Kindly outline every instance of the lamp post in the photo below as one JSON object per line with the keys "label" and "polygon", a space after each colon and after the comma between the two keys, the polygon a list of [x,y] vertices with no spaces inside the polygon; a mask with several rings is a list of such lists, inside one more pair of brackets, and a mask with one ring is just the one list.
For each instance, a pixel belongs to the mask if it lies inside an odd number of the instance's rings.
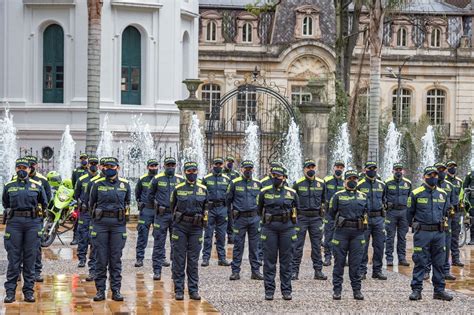
{"label": "lamp post", "polygon": [[405,65],[407,61],[411,60],[414,56],[409,56],[404,59],[404,61],[402,64],[398,66],[398,71],[396,74],[391,67],[387,67],[386,69],[392,76],[392,77],[397,79],[397,85],[396,106],[396,114],[395,121],[399,123],[403,122],[402,121],[402,116],[403,118],[401,107],[401,88],[402,80],[409,80],[411,81],[413,79],[402,77],[402,70]]}

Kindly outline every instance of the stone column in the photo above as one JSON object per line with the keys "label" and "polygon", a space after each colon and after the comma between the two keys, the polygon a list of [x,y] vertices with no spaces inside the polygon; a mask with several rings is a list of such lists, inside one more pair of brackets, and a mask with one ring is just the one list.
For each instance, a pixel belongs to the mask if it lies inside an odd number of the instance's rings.
{"label": "stone column", "polygon": [[196,92],[198,88],[203,82],[197,79],[187,79],[183,81],[186,86],[189,92],[189,96],[187,99],[183,100],[176,101],[177,106],[180,111],[180,118],[179,139],[180,151],[189,146],[189,132],[192,120],[192,116],[196,114],[200,122],[201,128],[205,123],[205,112],[209,105],[208,102],[200,100],[196,97]]}
{"label": "stone column", "polygon": [[312,95],[312,100],[309,102],[304,102],[297,106],[301,114],[301,125],[303,133],[302,146],[303,144],[303,154],[305,158],[313,158],[317,164],[317,169],[320,177],[324,177],[327,173],[328,149],[328,130],[329,114],[331,109],[331,105],[324,103],[321,98],[325,85],[324,83],[316,80],[310,80],[308,84],[308,88]]}

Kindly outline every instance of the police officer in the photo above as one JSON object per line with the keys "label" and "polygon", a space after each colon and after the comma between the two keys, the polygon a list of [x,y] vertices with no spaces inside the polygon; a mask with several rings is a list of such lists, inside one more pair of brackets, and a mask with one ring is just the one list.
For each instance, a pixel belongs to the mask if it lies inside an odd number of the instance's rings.
{"label": "police officer", "polygon": [[459,238],[461,230],[460,220],[464,213],[464,204],[462,201],[464,192],[463,191],[463,180],[456,176],[457,172],[457,163],[454,161],[449,161],[446,163],[447,169],[447,176],[446,180],[451,183],[453,187],[452,198],[452,206],[455,212],[451,222],[452,227],[451,246],[452,264],[453,266],[464,267],[464,265],[460,259],[459,242]]}
{"label": "police officer", "polygon": [[225,202],[227,187],[230,182],[229,177],[223,173],[223,164],[224,162],[222,158],[215,158],[213,161],[213,168],[212,172],[205,176],[201,183],[207,187],[209,198],[209,220],[208,225],[205,230],[203,254],[201,266],[205,267],[209,265],[209,261],[212,247],[212,242],[214,231],[216,231],[216,245],[218,256],[218,266],[230,266],[230,263],[226,259],[225,242],[225,238],[227,227],[228,214]]}
{"label": "police officer", "polygon": [[386,254],[387,266],[393,266],[393,255],[395,234],[397,234],[397,246],[398,264],[404,266],[410,266],[406,259],[406,235],[408,231],[407,212],[407,201],[412,189],[411,181],[404,177],[404,168],[402,163],[394,163],[392,172],[394,174],[386,180],[387,209],[386,220],[385,219],[387,235]]}
{"label": "police officer", "polygon": [[199,280],[198,269],[199,254],[201,249],[202,242],[203,228],[207,223],[208,219],[207,204],[208,193],[206,186],[199,183],[197,179],[198,173],[198,166],[196,162],[185,162],[184,167],[186,181],[175,186],[171,196],[171,207],[173,214],[173,225],[172,240],[173,244],[172,277],[174,282],[175,292],[175,300],[184,300],[184,293],[185,267],[188,280],[188,288],[190,300],[201,300],[198,290],[198,284]]}
{"label": "police officer", "polygon": [[368,208],[367,195],[364,193],[356,190],[358,182],[359,176],[357,172],[353,170],[347,170],[344,175],[344,189],[335,193],[331,199],[329,207],[329,215],[335,223],[334,233],[331,240],[333,253],[335,259],[333,271],[333,300],[340,300],[344,275],[344,268],[347,257],[349,260],[349,275],[354,299],[363,301],[364,297],[361,291],[361,278],[359,274],[359,269],[364,255],[366,239],[364,232],[366,228]]}
{"label": "police officer", "polygon": [[158,168],[159,162],[155,159],[149,159],[147,162],[148,173],[141,176],[135,187],[135,197],[137,202],[139,213],[139,218],[137,228],[138,234],[136,248],[136,260],[135,267],[142,267],[146,248],[148,243],[149,230],[154,221],[155,215],[155,211],[153,206],[147,208],[148,196],[153,178],[158,174]]}
{"label": "police officer", "polygon": [[[152,258],[153,264],[154,280],[161,280],[161,275],[162,267],[169,267],[170,263],[166,260],[165,247],[167,234],[169,231],[169,236],[171,239],[172,231],[172,216],[170,204],[170,197],[176,185],[184,181],[183,177],[176,173],[176,159],[173,157],[166,157],[164,160],[164,171],[155,176],[152,181],[147,203],[146,208],[154,209],[155,212],[153,232],[154,242]],[[172,247],[171,249],[170,257],[172,257]]]}
{"label": "police officer", "polygon": [[241,162],[241,176],[232,180],[227,188],[226,205],[231,211],[234,221],[234,238],[233,257],[231,265],[232,273],[229,280],[240,280],[241,263],[244,250],[246,236],[248,233],[249,245],[249,259],[251,267],[251,279],[259,280],[263,280],[263,275],[259,272],[260,266],[258,256],[258,240],[260,237],[260,218],[257,211],[257,197],[261,189],[261,185],[259,181],[253,178],[253,173],[254,163],[248,159]]}
{"label": "police officer", "polygon": [[[79,240],[77,252],[77,256],[79,261],[78,267],[81,268],[85,267],[90,241],[90,230],[92,226],[91,216],[90,216],[86,200],[87,188],[91,183],[91,179],[97,175],[99,171],[98,166],[99,162],[98,158],[94,156],[90,156],[88,159],[88,168],[87,173],[79,177],[74,188],[74,199],[77,200],[79,210],[78,225],[78,230]],[[89,269],[90,273],[94,273],[95,258],[92,254],[92,248],[89,257]]]}
{"label": "police officer", "polygon": [[[270,162],[269,173],[262,178],[261,177],[260,181],[262,185],[262,189],[264,187],[271,186],[273,183],[272,177],[273,178],[271,171],[273,167],[283,167],[282,163],[277,161],[272,161]],[[288,184],[286,183],[285,183],[286,185]]]}
{"label": "police officer", "polygon": [[386,202],[386,190],[385,183],[377,178],[377,163],[369,160],[365,165],[365,177],[359,181],[357,188],[359,190],[367,195],[368,203],[368,215],[369,219],[368,224],[368,228],[365,232],[366,242],[364,256],[360,268],[360,274],[363,280],[366,276],[368,260],[368,247],[370,238],[372,235],[373,259],[373,267],[372,278],[383,280],[387,280],[387,278],[382,271],[385,239],[384,220],[384,209]]}
{"label": "police officer", "polygon": [[[464,192],[466,201],[468,201],[471,205],[470,209],[469,210],[469,214],[471,218],[474,218],[474,170],[473,170],[467,174],[464,180],[463,185]],[[470,241],[467,245],[474,245],[474,224],[471,224],[470,233]]]}
{"label": "police officer", "polygon": [[436,167],[431,166],[424,169],[424,183],[418,188],[412,191],[408,200],[408,214],[407,216],[408,222],[414,232],[413,259],[415,265],[413,271],[413,278],[411,284],[412,292],[408,299],[413,300],[422,300],[421,292],[423,288],[423,279],[425,271],[425,267],[428,263],[428,259],[432,260],[433,268],[433,275],[432,280],[434,288],[434,293],[433,298],[448,301],[452,300],[452,296],[445,292],[444,266],[446,253],[445,248],[445,232],[448,227],[447,221],[448,209],[448,195],[444,190],[438,187],[438,172]]}
{"label": "police officer", "polygon": [[28,159],[16,159],[16,179],[9,182],[4,186],[2,197],[2,204],[4,208],[4,222],[6,219],[6,224],[4,239],[4,245],[7,252],[8,264],[5,286],[6,295],[4,299],[4,303],[11,303],[15,301],[15,292],[20,272],[20,266],[23,265],[23,275],[24,283],[23,288],[24,302],[35,302],[34,293],[35,271],[35,261],[40,243],[42,225],[39,216],[38,206],[45,210],[47,206],[47,201],[44,189],[40,182],[28,176],[30,172],[30,164]]}
{"label": "police officer", "polygon": [[129,207],[131,191],[128,181],[118,176],[119,164],[117,159],[113,157],[104,159],[104,172],[105,178],[100,178],[93,184],[90,195],[89,206],[93,213],[94,222],[92,234],[94,246],[96,246],[96,269],[95,282],[97,291],[94,301],[100,301],[105,300],[106,296],[105,292],[107,275],[107,270],[109,270],[110,278],[110,285],[112,292],[112,299],[116,301],[123,301],[123,297],[120,292],[122,264],[121,258],[123,249],[125,245],[127,236],[126,229],[126,213]]}
{"label": "police officer", "polygon": [[[228,176],[231,181],[236,178],[240,176],[238,172],[234,171],[234,167],[235,159],[233,156],[227,156],[225,160],[224,169],[224,174]],[[233,222],[233,218],[230,212],[230,210],[228,207],[228,215],[227,234],[228,244],[234,244]]]}
{"label": "police officer", "polygon": [[297,217],[296,210],[299,206],[298,200],[298,196],[295,190],[284,185],[287,170],[282,167],[278,166],[272,168],[271,172],[272,176],[272,185],[267,186],[262,189],[258,196],[258,211],[263,220],[261,236],[263,246],[264,264],[263,268],[264,276],[265,300],[273,300],[275,288],[275,281],[277,258],[279,259],[280,267],[281,292],[284,300],[292,300],[292,292],[291,279],[292,275],[291,266],[293,255],[293,244],[297,239],[295,227]]}
{"label": "police officer", "polygon": [[[327,205],[329,202],[332,197],[336,192],[344,189],[344,182],[343,175],[345,167],[345,163],[341,160],[337,160],[334,164],[333,169],[333,174],[326,177],[324,179],[326,189],[325,196]],[[332,237],[334,230],[334,222],[331,217],[327,212],[323,221],[324,225],[324,240],[323,244],[324,250],[324,259],[323,266],[330,266],[332,254],[331,249],[331,243]]]}
{"label": "police officer", "polygon": [[325,198],[326,189],[324,181],[316,176],[316,162],[311,159],[304,160],[304,176],[293,185],[293,189],[297,192],[299,201],[299,206],[297,210],[298,216],[298,221],[296,229],[298,238],[292,263],[293,280],[298,280],[300,266],[303,255],[304,245],[307,231],[309,235],[311,244],[311,257],[313,265],[315,280],[327,280],[327,276],[322,273],[321,242],[322,238],[323,226],[322,218],[324,217],[326,197]]}
{"label": "police officer", "polygon": [[[75,169],[72,174],[71,178],[73,187],[75,187],[77,180],[82,176],[88,172],[88,155],[84,153],[81,153],[79,158],[80,162],[80,166]],[[72,240],[70,245],[77,245],[79,242],[78,221],[79,220],[75,220],[74,222],[73,235],[73,240]]]}

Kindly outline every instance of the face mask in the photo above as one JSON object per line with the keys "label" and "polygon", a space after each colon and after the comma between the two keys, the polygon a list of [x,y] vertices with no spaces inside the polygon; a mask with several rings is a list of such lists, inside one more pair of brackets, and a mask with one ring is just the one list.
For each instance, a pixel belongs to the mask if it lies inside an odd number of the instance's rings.
{"label": "face mask", "polygon": [[228,163],[227,164],[227,168],[232,170],[233,168],[233,164],[234,163],[230,162]]}
{"label": "face mask", "polygon": [[273,179],[272,177],[273,185],[274,187],[278,187],[282,184],[283,180],[284,179],[280,179],[275,177]]}
{"label": "face mask", "polygon": [[402,176],[403,175],[402,172],[395,172],[394,175],[395,178],[400,179]]}
{"label": "face mask", "polygon": [[371,178],[375,178],[377,173],[377,171],[375,170],[367,170],[366,173],[367,176]]}
{"label": "face mask", "polygon": [[24,179],[28,177],[28,172],[27,174],[26,170],[18,170],[20,171],[16,171],[18,172],[16,173],[19,179]]}
{"label": "face mask", "polygon": [[454,175],[456,174],[457,170],[457,168],[455,167],[452,167],[448,168],[448,170],[449,174]]}
{"label": "face mask", "polygon": [[158,169],[149,169],[149,174],[152,175],[156,175],[158,171]]}
{"label": "face mask", "polygon": [[214,166],[213,169],[214,173],[217,173],[218,174],[222,172],[222,167]]}
{"label": "face mask", "polygon": [[169,176],[173,176],[175,173],[175,168],[169,167],[170,168],[166,168],[165,171],[166,175]]}
{"label": "face mask", "polygon": [[244,177],[248,179],[252,177],[252,175],[253,171],[249,170],[247,170],[243,172]]}
{"label": "face mask", "polygon": [[97,165],[90,165],[89,170],[94,173],[96,172],[98,168]]}
{"label": "face mask", "polygon": [[437,186],[438,182],[438,178],[432,177],[425,179],[425,183],[426,182],[428,186],[434,187]]}
{"label": "face mask", "polygon": [[86,161],[88,160],[82,160],[81,163],[82,166],[86,166],[88,162]]}
{"label": "face mask", "polygon": [[311,177],[315,176],[315,172],[316,174],[315,170],[310,170],[307,172],[307,176],[311,178]]}
{"label": "face mask", "polygon": [[335,170],[334,173],[337,177],[340,177],[342,174],[343,173],[342,170]]}
{"label": "face mask", "polygon": [[186,174],[186,177],[189,182],[195,182],[197,180],[197,176],[199,175],[195,174]]}
{"label": "face mask", "polygon": [[439,172],[438,177],[439,175],[439,180],[442,181],[444,180],[446,176],[446,172]]}
{"label": "face mask", "polygon": [[348,181],[347,184],[347,188],[351,189],[349,190],[354,190],[356,187],[358,182],[356,181],[350,180],[352,181]]}
{"label": "face mask", "polygon": [[111,178],[117,175],[117,170],[115,169],[107,169],[104,171],[104,175],[108,178]]}

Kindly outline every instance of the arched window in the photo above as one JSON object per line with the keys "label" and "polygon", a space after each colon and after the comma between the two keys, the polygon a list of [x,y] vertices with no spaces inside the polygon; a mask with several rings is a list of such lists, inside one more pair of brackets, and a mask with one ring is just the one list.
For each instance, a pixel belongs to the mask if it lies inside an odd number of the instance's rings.
{"label": "arched window", "polygon": [[434,48],[438,48],[441,47],[441,30],[438,28],[433,28],[431,33],[430,46]]}
{"label": "arched window", "polygon": [[141,104],[141,35],[137,28],[129,26],[122,32],[122,57],[121,80],[121,104],[134,104],[138,105]]}
{"label": "arched window", "polygon": [[252,41],[252,27],[251,23],[246,23],[243,25],[242,34],[242,42],[245,43],[251,43]]}
{"label": "arched window", "polygon": [[205,101],[209,102],[209,107],[207,111],[206,109],[206,120],[210,119],[211,114],[214,114],[213,119],[219,120],[220,118],[220,112],[214,113],[213,112],[215,106],[219,103],[221,95],[220,86],[216,84],[204,84],[202,87],[201,97],[203,101]]}
{"label": "arched window", "polygon": [[405,124],[409,122],[412,95],[411,90],[403,88],[400,89],[400,93],[398,96],[397,89],[395,89],[392,94],[392,114],[393,122],[398,125]]}
{"label": "arched window", "polygon": [[444,115],[446,100],[446,91],[439,89],[430,89],[427,94],[426,107],[426,111],[427,115],[430,119],[431,124],[436,125],[442,125],[444,122]]}
{"label": "arched window", "polygon": [[302,31],[303,29],[303,36],[312,36],[313,34],[313,20],[311,17],[307,16],[303,19]]}
{"label": "arched window", "polygon": [[401,26],[397,32],[397,46],[400,47],[406,47],[407,45],[407,29]]}
{"label": "arched window", "polygon": [[210,42],[214,42],[216,41],[217,23],[214,21],[209,21],[207,25],[206,34],[206,40]]}
{"label": "arched window", "polygon": [[43,34],[43,103],[63,103],[64,79],[64,33],[62,27],[56,24],[52,24],[46,28]]}

